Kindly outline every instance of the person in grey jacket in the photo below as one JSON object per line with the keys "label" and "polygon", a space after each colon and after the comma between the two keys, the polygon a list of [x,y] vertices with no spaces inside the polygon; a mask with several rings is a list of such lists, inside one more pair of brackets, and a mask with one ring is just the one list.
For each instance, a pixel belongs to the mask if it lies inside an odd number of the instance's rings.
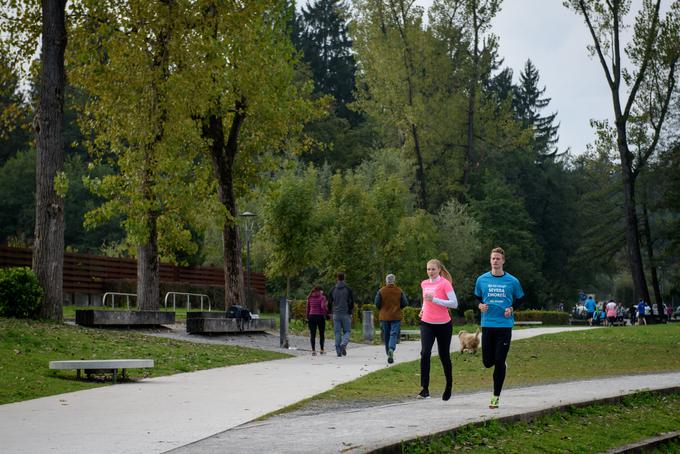
{"label": "person in grey jacket", "polygon": [[352,289],[345,284],[345,274],[342,272],[338,272],[336,285],[332,288],[328,294],[329,309],[332,313],[334,326],[336,351],[338,358],[347,354],[346,348],[349,342],[351,327],[351,320],[354,304],[354,299]]}

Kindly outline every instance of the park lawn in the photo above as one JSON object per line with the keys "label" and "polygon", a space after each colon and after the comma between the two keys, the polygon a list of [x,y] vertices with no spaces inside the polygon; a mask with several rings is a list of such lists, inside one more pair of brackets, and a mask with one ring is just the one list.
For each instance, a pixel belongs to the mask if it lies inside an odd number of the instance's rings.
{"label": "park lawn", "polygon": [[[680,324],[668,324],[633,327],[617,327],[543,335],[512,342],[508,359],[508,368],[505,384],[506,388],[610,376],[680,370]],[[419,360],[395,365],[369,374],[285,409],[284,412],[303,407],[312,402],[317,404],[321,401],[395,401],[413,398],[420,390]],[[451,353],[454,373],[454,392],[472,392],[492,389],[492,371],[483,368],[480,351],[476,355],[456,353]],[[436,397],[444,388],[444,378],[440,363],[436,357],[432,359],[430,391]]]}
{"label": "park lawn", "polygon": [[45,322],[0,318],[0,404],[13,402],[107,385],[111,383],[110,379],[103,381],[76,380],[76,370],[62,371],[48,370],[48,363],[52,360],[85,359],[104,359],[149,358],[155,360],[155,367],[148,369],[129,369],[129,375],[132,379],[161,376],[232,365],[286,358],[286,354],[232,346],[193,343],[143,335],[129,331],[89,328]]}
{"label": "park lawn", "polygon": [[[556,411],[528,422],[504,423],[493,420],[479,425],[462,428],[455,433],[403,443],[403,453],[414,454],[454,452],[493,453],[499,452],[523,454],[536,453],[597,453],[652,437],[661,433],[676,431],[680,425],[680,394],[663,395],[659,394],[642,393],[624,397],[620,403],[591,405],[584,407],[570,407],[564,411]],[[659,448],[657,452],[680,453],[680,445],[676,442]]]}

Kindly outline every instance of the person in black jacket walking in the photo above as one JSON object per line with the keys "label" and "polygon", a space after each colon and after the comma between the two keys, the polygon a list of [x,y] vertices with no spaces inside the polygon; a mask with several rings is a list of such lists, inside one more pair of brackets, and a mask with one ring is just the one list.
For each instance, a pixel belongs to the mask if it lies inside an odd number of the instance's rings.
{"label": "person in black jacket walking", "polygon": [[351,327],[351,319],[354,305],[354,301],[352,289],[345,284],[345,274],[342,272],[338,272],[336,285],[329,291],[328,296],[329,310],[332,310],[334,327],[336,352],[338,357],[345,356],[347,353],[346,348],[349,342]]}

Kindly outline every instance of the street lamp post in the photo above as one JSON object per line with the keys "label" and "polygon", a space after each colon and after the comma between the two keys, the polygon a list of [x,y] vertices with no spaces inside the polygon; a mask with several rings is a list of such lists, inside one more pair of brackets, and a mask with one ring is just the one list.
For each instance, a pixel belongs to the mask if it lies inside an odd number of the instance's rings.
{"label": "street lamp post", "polygon": [[245,219],[245,223],[244,227],[246,243],[246,262],[247,284],[247,290],[246,298],[248,309],[252,310],[251,285],[250,251],[250,244],[254,223],[254,218],[257,214],[247,211],[239,215]]}

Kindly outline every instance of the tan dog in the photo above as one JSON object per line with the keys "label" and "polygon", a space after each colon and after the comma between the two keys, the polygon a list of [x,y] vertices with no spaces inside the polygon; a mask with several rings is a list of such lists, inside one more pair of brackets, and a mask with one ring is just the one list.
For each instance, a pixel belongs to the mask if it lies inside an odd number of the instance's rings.
{"label": "tan dog", "polygon": [[479,346],[480,341],[479,339],[480,331],[479,329],[474,333],[469,333],[465,330],[461,330],[458,334],[461,346],[461,353],[467,351],[473,354],[475,354]]}

